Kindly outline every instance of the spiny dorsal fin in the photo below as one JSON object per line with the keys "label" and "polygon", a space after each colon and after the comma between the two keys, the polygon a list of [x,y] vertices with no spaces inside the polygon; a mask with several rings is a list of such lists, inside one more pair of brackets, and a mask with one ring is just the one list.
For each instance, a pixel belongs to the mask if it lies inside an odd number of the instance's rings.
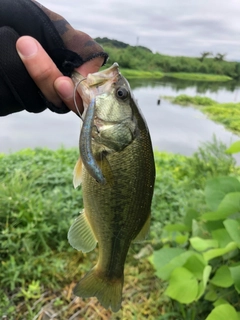
{"label": "spiny dorsal fin", "polygon": [[151,216],[149,213],[149,216],[140,232],[139,233],[133,241],[135,243],[141,242],[145,240],[147,237],[149,232],[150,226]]}
{"label": "spiny dorsal fin", "polygon": [[73,182],[74,188],[77,188],[80,184],[81,186],[82,180],[82,163],[81,158],[79,158],[74,168],[73,175]]}
{"label": "spiny dorsal fin", "polygon": [[97,241],[93,232],[91,226],[88,221],[88,220],[86,215],[85,212],[81,213],[79,217],[77,217],[71,226],[68,233],[68,240],[72,247],[78,250],[83,252],[87,252],[91,251],[96,247]]}

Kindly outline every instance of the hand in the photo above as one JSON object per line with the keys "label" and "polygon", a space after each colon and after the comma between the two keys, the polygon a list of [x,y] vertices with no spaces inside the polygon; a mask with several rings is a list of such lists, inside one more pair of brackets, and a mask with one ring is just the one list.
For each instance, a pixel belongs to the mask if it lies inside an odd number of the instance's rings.
{"label": "hand", "polygon": [[[67,107],[76,113],[77,113],[73,98],[74,89],[74,85],[71,79],[62,75],[62,74],[37,40],[29,36],[24,36],[19,38],[16,44],[17,50],[28,72],[32,78],[47,100],[48,100],[54,104],[59,107],[63,101]],[[102,65],[104,58],[102,57],[97,57],[85,63],[76,70],[84,76],[85,76],[89,73],[97,72]],[[76,99],[80,112],[84,111],[81,97],[77,94]]]}

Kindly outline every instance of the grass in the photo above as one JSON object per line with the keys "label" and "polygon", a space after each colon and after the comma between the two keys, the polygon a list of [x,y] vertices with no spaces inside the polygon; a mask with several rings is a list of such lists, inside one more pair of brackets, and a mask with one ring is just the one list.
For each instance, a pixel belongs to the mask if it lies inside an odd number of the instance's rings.
{"label": "grass", "polygon": [[213,82],[222,81],[220,82],[232,80],[232,78],[228,76],[222,75],[211,74],[199,73],[187,73],[177,72],[175,73],[166,73],[165,76],[171,77],[179,79],[188,80],[205,81],[209,81]]}
{"label": "grass", "polygon": [[161,78],[165,75],[162,72],[154,71],[135,70],[131,69],[127,69],[121,68],[121,73],[122,73],[124,77],[129,78],[137,78],[148,79],[146,78],[157,79]]}
{"label": "grass", "polygon": [[240,134],[240,103],[219,103],[209,98],[205,97],[197,96],[193,97],[185,95],[180,95],[174,98],[172,97],[164,97],[174,103],[179,104],[183,106],[187,106],[191,105],[197,108],[207,115],[211,119],[222,124],[228,129],[232,131],[237,134]]}
{"label": "grass", "polygon": [[198,73],[179,73],[181,72],[173,73],[166,73],[155,71],[151,71],[137,70],[131,69],[121,68],[121,73],[127,78],[132,79],[130,78],[134,78],[149,79],[147,78],[155,79],[159,79],[166,76],[169,77],[186,80],[208,81],[214,82],[218,82],[218,81],[222,82],[232,80],[232,78],[224,75],[217,75]]}
{"label": "grass", "polygon": [[179,96],[172,98],[170,98],[173,103],[179,104],[185,106],[189,105],[202,106],[212,106],[216,104],[217,102],[208,97],[196,96],[195,97],[184,95],[179,95]]}
{"label": "grass", "polygon": [[155,159],[157,172],[155,190],[152,208],[152,224],[149,238],[145,243],[133,245],[129,251],[125,268],[125,282],[123,294],[123,308],[115,315],[101,307],[95,298],[83,299],[74,297],[72,290],[76,283],[96,262],[97,256],[97,249],[90,253],[84,254],[71,248],[67,241],[67,232],[71,223],[82,207],[82,199],[81,190],[72,188],[72,171],[79,152],[75,149],[60,149],[56,151],[45,149],[28,149],[8,155],[0,154],[0,244],[1,263],[0,268],[0,315],[6,315],[8,320],[29,319],[110,319],[182,319],[171,300],[162,295],[165,285],[155,276],[153,268],[149,262],[148,257],[152,250],[161,246],[161,229],[168,222],[179,222],[189,204],[199,207],[201,202],[204,182],[209,176],[232,173],[235,169],[232,157],[224,154],[225,146],[214,142],[214,147],[210,146],[201,150],[192,157],[155,152]]}

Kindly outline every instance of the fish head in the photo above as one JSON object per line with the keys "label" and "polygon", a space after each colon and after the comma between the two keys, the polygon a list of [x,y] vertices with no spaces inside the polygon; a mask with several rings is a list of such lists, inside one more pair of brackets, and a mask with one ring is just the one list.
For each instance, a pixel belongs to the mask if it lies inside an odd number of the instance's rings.
{"label": "fish head", "polygon": [[76,86],[77,86],[77,90],[83,101],[84,110],[83,114],[83,118],[85,117],[86,111],[91,102],[91,101],[95,100],[95,112],[96,116],[102,120],[107,121],[120,121],[132,114],[131,107],[130,108],[131,99],[133,99],[132,93],[128,82],[120,73],[118,64],[114,63],[112,66],[104,70],[94,73],[90,74],[86,77],[84,77],[76,71],[72,74],[72,79]]}
{"label": "fish head", "polygon": [[[77,86],[77,90],[82,98],[84,106],[84,111],[82,116],[87,125],[89,121],[87,111],[94,100],[94,114],[92,117],[92,122],[91,143],[96,155],[96,153],[101,154],[102,150],[110,152],[121,151],[132,142],[136,135],[137,129],[136,119],[134,117],[134,99],[128,81],[120,73],[118,64],[114,63],[110,68],[89,75],[85,78],[75,72],[73,75],[73,80]],[[90,142],[90,137],[88,139]]]}

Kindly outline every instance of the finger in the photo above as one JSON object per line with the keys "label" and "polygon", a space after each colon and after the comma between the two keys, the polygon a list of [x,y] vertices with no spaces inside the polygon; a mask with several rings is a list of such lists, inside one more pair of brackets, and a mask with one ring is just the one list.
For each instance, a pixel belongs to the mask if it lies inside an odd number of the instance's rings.
{"label": "finger", "polygon": [[86,62],[75,70],[79,72],[79,73],[85,77],[90,73],[98,72],[104,61],[104,58],[102,57],[97,57],[93,59]]}
{"label": "finger", "polygon": [[72,81],[69,77],[60,77],[55,80],[54,85],[56,91],[61,98],[62,100],[68,107],[70,109],[77,114],[79,114],[78,110],[82,113],[84,109],[82,100],[76,90],[76,97],[75,95],[76,100],[77,108],[74,102],[74,85]]}
{"label": "finger", "polygon": [[24,36],[19,38],[16,44],[16,46],[18,53],[30,75],[45,97],[48,100],[58,107],[62,104],[61,100],[54,88],[54,82],[58,77],[62,76],[62,74],[48,55],[42,47],[37,40],[29,36]]}

